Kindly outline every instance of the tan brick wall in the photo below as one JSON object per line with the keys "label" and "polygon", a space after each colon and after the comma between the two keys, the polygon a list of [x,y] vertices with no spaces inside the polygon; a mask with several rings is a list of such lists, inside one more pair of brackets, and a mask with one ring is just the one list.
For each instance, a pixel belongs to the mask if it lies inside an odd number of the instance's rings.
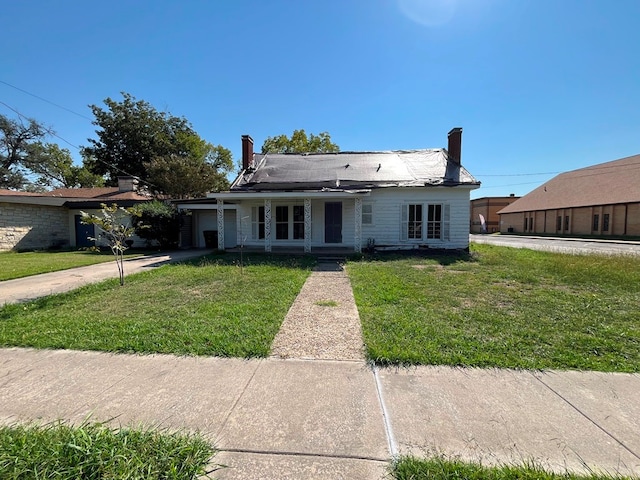
{"label": "tan brick wall", "polygon": [[69,245],[69,226],[67,208],[37,205],[30,205],[2,202],[0,206],[0,250],[23,249],[39,249],[55,247],[64,247]]}
{"label": "tan brick wall", "polygon": [[625,235],[625,216],[627,209],[625,205],[615,205],[613,209],[612,231],[612,235]]}
{"label": "tan brick wall", "polygon": [[627,212],[627,235],[636,236],[640,236],[640,202],[635,204],[629,204]]}
{"label": "tan brick wall", "polygon": [[[544,211],[511,213],[502,215],[501,232],[507,233],[509,228],[512,228],[514,233],[533,233],[585,235],[600,235],[604,237],[614,235],[640,236],[640,203],[622,205],[600,205],[596,206],[550,210],[546,211],[546,221]],[[524,218],[534,219],[533,231],[530,226],[530,220],[527,221],[528,229],[524,230]],[[598,229],[593,231],[594,217],[597,213],[598,217]],[[562,230],[557,230],[557,216],[562,218]],[[605,221],[605,215],[609,215],[608,230],[604,231]],[[565,228],[565,216],[569,216],[569,229]]]}
{"label": "tan brick wall", "polygon": [[478,199],[471,200],[471,214],[470,229],[471,233],[481,233],[481,224],[479,218],[479,214],[482,214],[485,218],[487,226],[487,232],[492,233],[500,231],[499,215],[496,213],[501,209],[517,200],[520,197],[487,197]]}
{"label": "tan brick wall", "polygon": [[571,229],[570,233],[578,235],[585,234],[590,235],[592,232],[592,207],[585,207],[583,208],[576,208],[572,209],[572,222]]}

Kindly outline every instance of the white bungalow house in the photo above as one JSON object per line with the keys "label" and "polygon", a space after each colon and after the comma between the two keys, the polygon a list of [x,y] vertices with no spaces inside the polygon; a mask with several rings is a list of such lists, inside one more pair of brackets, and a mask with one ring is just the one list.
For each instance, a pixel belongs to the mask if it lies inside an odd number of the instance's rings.
{"label": "white bungalow house", "polygon": [[305,252],[320,252],[327,249],[357,252],[374,245],[378,249],[467,249],[469,244],[470,191],[481,185],[460,163],[462,128],[453,128],[448,135],[448,148],[416,150],[295,154],[253,154],[253,141],[249,135],[242,136],[242,170],[227,192],[212,193],[205,198],[178,202],[178,209],[191,215],[184,216],[180,245],[184,247],[216,247],[220,250],[241,246],[270,252],[276,249]]}

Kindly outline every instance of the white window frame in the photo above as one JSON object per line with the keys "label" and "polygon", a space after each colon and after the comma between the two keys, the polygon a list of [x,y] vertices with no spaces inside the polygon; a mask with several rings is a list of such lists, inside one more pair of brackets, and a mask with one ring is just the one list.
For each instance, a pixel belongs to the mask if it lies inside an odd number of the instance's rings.
{"label": "white window frame", "polygon": [[[273,218],[272,237],[275,242],[285,242],[289,241],[298,242],[303,242],[305,234],[304,229],[304,205],[297,203],[283,203],[274,205],[272,210],[275,214]],[[285,221],[277,221],[277,210],[283,207],[287,207],[287,218],[286,222],[287,226],[287,238],[277,238],[278,234],[278,225],[284,225]],[[302,225],[302,234],[300,238],[294,238],[295,229],[293,225],[297,223]],[[294,210],[298,208],[302,209],[302,220],[298,221],[294,221]]]}
{"label": "white window frame", "polygon": [[[433,241],[448,241],[450,238],[450,204],[443,202],[408,202],[401,206],[401,241],[410,242],[414,243],[424,241],[430,242]],[[409,238],[409,212],[410,206],[421,206],[421,220],[419,221],[421,226],[421,237]],[[430,207],[440,206],[441,213],[439,223],[439,237],[429,238],[429,226],[435,224],[436,220],[430,220],[429,215]],[[419,223],[415,219],[414,223]]]}
{"label": "white window frame", "polygon": [[[265,207],[261,205],[259,206],[252,206],[251,209],[252,235],[253,240],[264,240],[266,236],[265,234],[266,230],[265,221]],[[260,225],[262,225],[262,236],[260,236]],[[262,209],[262,215],[260,215],[260,209]]]}
{"label": "white window frame", "polygon": [[362,219],[361,221],[362,225],[366,225],[369,226],[374,224],[373,205],[373,203],[362,203]]}

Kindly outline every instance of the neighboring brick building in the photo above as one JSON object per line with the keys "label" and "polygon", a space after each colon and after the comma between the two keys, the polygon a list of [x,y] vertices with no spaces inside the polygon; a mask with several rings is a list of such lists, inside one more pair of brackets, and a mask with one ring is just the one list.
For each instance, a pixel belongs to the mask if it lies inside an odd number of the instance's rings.
{"label": "neighboring brick building", "polygon": [[[507,197],[484,197],[471,200],[471,210],[470,233],[494,233],[500,231],[499,219],[498,211],[516,201],[519,198],[512,194]],[[484,229],[483,226],[483,218],[484,220]]]}
{"label": "neighboring brick building", "polygon": [[100,208],[101,203],[109,204],[116,203],[120,206],[128,207],[140,202],[149,201],[150,197],[141,195],[135,191],[135,184],[130,177],[121,177],[118,187],[68,189],[58,189],[50,192],[38,193],[19,192],[0,189],[0,250],[23,250],[89,246],[94,243],[88,240],[87,236],[94,236],[93,225],[85,225],[80,222],[81,210],[93,212]]}
{"label": "neighboring brick building", "polygon": [[580,235],[617,236],[640,236],[640,154],[617,160],[563,173],[555,177],[500,211],[501,232]]}

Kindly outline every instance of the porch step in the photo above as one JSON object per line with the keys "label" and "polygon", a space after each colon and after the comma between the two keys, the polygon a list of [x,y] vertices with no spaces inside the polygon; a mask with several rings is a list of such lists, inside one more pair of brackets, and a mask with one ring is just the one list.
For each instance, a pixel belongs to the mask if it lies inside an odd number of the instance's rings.
{"label": "porch step", "polygon": [[342,262],[346,262],[346,257],[342,255],[329,255],[325,254],[317,257],[318,263],[325,263]]}

